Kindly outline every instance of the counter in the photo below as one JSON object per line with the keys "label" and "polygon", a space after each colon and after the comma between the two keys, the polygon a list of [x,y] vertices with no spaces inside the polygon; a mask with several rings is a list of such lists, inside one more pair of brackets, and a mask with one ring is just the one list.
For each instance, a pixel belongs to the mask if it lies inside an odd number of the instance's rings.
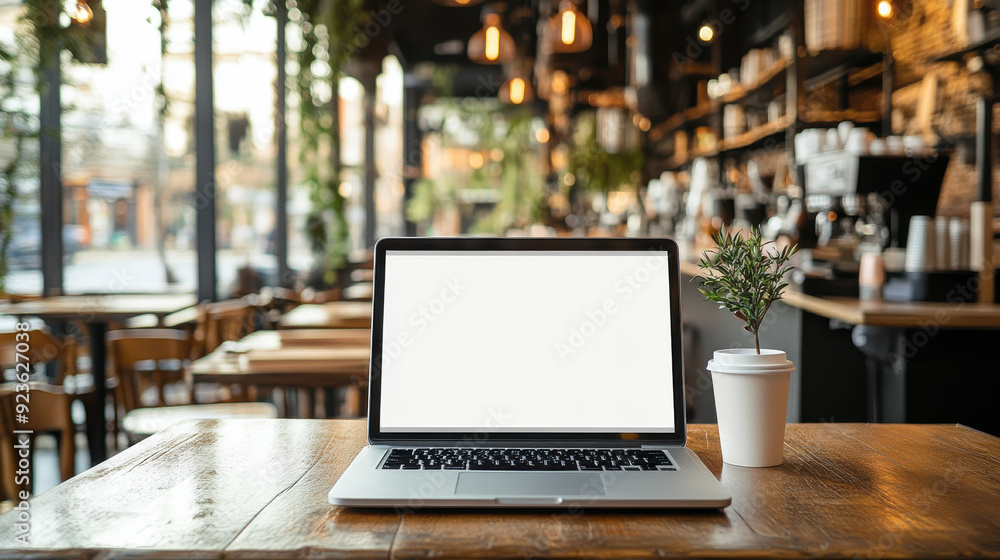
{"label": "counter", "polygon": [[[991,433],[1000,434],[1000,416],[991,397],[1000,394],[1000,381],[995,363],[995,348],[1000,339],[1000,304],[861,301],[855,298],[811,296],[789,287],[782,301],[773,305],[761,330],[761,347],[784,349],[798,368],[792,378],[788,417],[789,422],[858,421],[901,422],[960,422]],[[741,330],[741,323],[702,298],[694,278],[701,271],[696,261],[701,252],[689,248],[681,250],[682,300],[690,416],[696,422],[715,422],[714,398],[711,391],[711,374],[704,368],[715,349],[752,346],[752,338]]]}

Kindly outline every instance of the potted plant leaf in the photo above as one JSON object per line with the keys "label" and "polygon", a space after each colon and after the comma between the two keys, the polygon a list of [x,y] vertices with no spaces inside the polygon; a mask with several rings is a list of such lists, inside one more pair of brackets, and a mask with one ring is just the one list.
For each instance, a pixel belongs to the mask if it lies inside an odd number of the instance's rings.
{"label": "potted plant leaf", "polygon": [[712,237],[718,247],[704,252],[700,262],[702,285],[699,289],[708,301],[717,303],[745,324],[743,328],[754,337],[754,347],[716,350],[707,367],[712,372],[723,461],[738,466],[763,467],[781,464],[790,375],[795,368],[784,351],[760,347],[759,337],[764,318],[774,302],[779,301],[787,284],[783,279],[792,268],[788,261],[797,250],[796,246],[779,249],[770,242],[765,242],[759,229],[753,229],[745,236],[723,230]]}

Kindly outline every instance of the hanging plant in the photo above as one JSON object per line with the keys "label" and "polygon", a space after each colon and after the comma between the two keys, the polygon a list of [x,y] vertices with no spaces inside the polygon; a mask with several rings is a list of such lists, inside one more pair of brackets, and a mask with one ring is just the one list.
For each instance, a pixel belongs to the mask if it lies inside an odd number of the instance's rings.
{"label": "hanging plant", "polygon": [[641,148],[637,146],[617,153],[609,153],[600,143],[597,136],[597,125],[595,115],[583,115],[577,121],[577,127],[569,163],[569,170],[576,179],[575,184],[580,188],[596,192],[606,193],[610,191],[638,185],[644,160]]}
{"label": "hanging plant", "polygon": [[0,44],[0,60],[7,70],[0,76],[0,137],[5,144],[12,145],[12,150],[4,150],[11,155],[0,163],[0,293],[6,292],[6,283],[9,270],[8,251],[13,238],[14,205],[18,197],[17,182],[31,174],[27,165],[29,158],[26,149],[26,140],[37,137],[37,133],[29,127],[30,115],[19,109],[9,109],[9,107],[18,107],[19,103],[10,103],[10,100],[17,100],[22,97],[18,92],[17,72],[23,65],[17,51]]}
{"label": "hanging plant", "polygon": [[331,286],[337,279],[337,271],[344,266],[349,246],[344,197],[340,192],[342,169],[340,160],[339,81],[345,65],[355,53],[353,34],[365,23],[364,0],[304,0],[296,4],[302,15],[301,26],[303,46],[298,55],[297,85],[299,94],[300,138],[299,160],[302,166],[304,183],[309,187],[312,207],[306,221],[306,231],[316,262],[322,269],[324,282]]}

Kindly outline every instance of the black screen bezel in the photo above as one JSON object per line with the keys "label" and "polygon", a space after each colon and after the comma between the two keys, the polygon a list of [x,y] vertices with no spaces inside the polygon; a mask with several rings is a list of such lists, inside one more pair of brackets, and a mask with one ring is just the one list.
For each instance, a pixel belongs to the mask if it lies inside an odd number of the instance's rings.
{"label": "black screen bezel", "polygon": [[[685,406],[679,283],[678,247],[670,238],[513,238],[441,237],[437,238],[382,238],[375,245],[371,352],[369,379],[368,435],[370,443],[384,445],[503,445],[517,442],[536,441],[552,445],[684,445],[686,438]],[[673,396],[675,417],[673,433],[526,433],[444,432],[382,432],[380,425],[381,367],[386,256],[387,251],[662,251],[667,254],[670,277],[669,288],[671,321],[673,368],[682,375],[674,376]]]}

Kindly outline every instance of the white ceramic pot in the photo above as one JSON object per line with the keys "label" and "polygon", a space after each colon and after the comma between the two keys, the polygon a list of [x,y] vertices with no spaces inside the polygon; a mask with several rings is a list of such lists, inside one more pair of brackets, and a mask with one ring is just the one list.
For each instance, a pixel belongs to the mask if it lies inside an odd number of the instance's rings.
{"label": "white ceramic pot", "polygon": [[715,351],[713,360],[708,361],[708,369],[712,372],[723,461],[733,465],[751,467],[779,466],[782,462],[784,432],[791,372],[795,370],[794,364],[786,359],[786,352],[762,348],[760,356],[750,347]]}

